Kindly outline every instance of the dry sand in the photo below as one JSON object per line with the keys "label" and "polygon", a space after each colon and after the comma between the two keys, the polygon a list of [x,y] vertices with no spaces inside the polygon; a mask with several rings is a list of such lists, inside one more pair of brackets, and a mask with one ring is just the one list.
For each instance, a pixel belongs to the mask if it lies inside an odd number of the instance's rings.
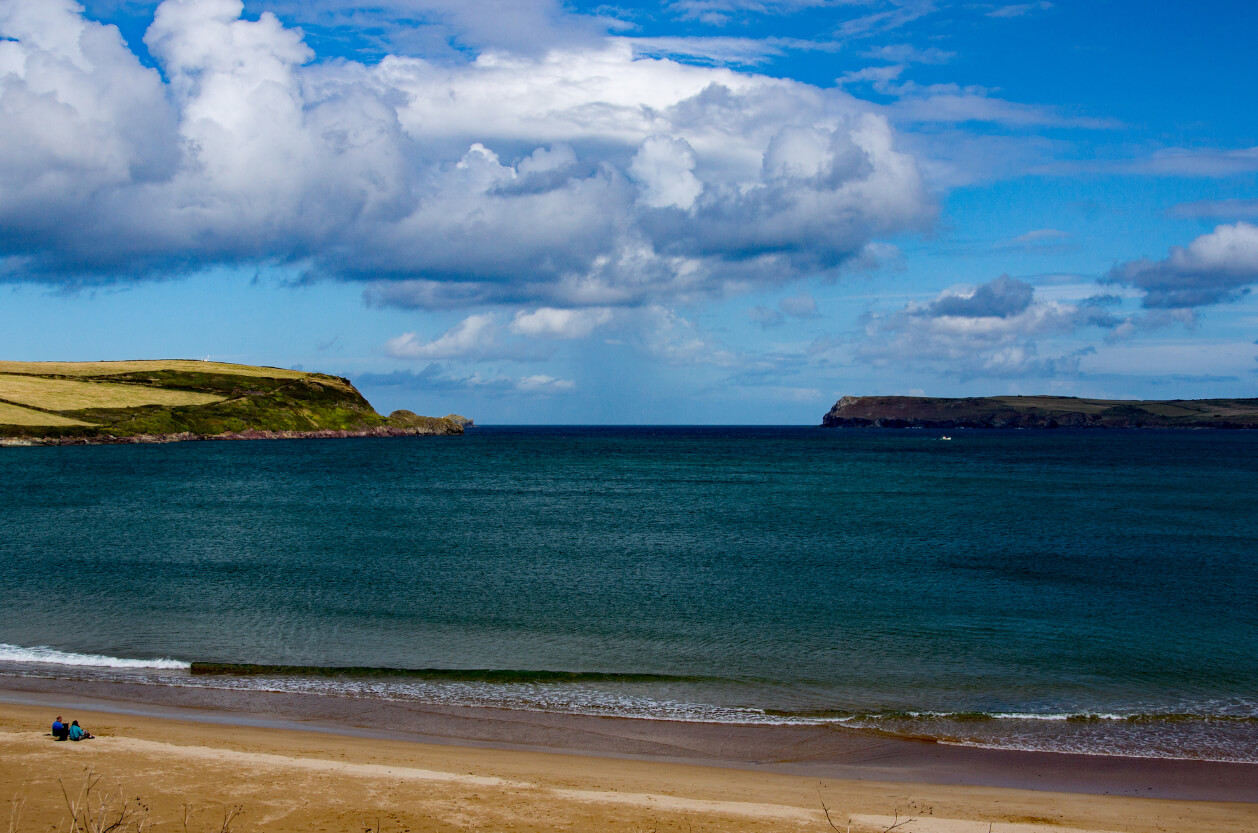
{"label": "dry sand", "polygon": [[895,829],[908,833],[1069,833],[1076,831],[1206,831],[1250,833],[1258,829],[1258,803],[1166,800],[976,786],[843,780],[734,768],[508,749],[483,748],[356,737],[321,732],[225,725],[75,709],[62,712],[98,733],[98,739],[77,743],[52,741],[48,728],[52,715],[47,707],[0,704],[0,826],[19,805],[17,832],[69,830],[62,785],[74,796],[89,771],[99,776],[98,794],[114,793],[147,804],[156,830],[182,830],[183,806],[191,807],[190,831],[219,831],[228,808],[243,808],[232,829],[239,831],[591,831],[829,831],[822,800],[838,830],[860,833],[884,830],[909,816],[917,819]]}

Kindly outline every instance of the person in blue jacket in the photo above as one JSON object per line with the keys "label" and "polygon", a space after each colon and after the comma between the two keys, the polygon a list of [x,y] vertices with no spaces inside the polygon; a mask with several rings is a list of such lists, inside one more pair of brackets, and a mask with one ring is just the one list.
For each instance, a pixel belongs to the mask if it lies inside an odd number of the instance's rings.
{"label": "person in blue jacket", "polygon": [[63,741],[67,739],[69,735],[69,728],[62,721],[61,716],[57,716],[52,725],[52,734],[55,741]]}
{"label": "person in blue jacket", "polygon": [[73,741],[77,741],[85,739],[90,739],[94,737],[91,733],[81,727],[76,719],[69,728],[68,733],[69,740]]}

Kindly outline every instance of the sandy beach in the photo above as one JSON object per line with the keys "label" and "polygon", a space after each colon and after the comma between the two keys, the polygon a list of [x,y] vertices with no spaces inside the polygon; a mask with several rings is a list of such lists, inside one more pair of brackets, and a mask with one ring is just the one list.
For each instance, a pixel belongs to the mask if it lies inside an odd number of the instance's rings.
{"label": "sandy beach", "polygon": [[[239,808],[232,830],[548,831],[553,830],[697,831],[830,830],[823,802],[836,829],[866,833],[915,819],[895,829],[911,833],[1033,833],[1040,831],[1252,831],[1258,827],[1258,766],[1008,753],[842,734],[830,747],[789,733],[750,735],[731,727],[595,719],[597,726],[565,715],[433,712],[420,721],[466,736],[375,732],[369,727],[333,723],[288,700],[237,702],[234,712],[202,705],[141,702],[143,693],[115,701],[60,682],[23,681],[21,690],[7,683],[0,702],[0,807],[8,819],[17,807],[16,831],[69,829],[63,786],[76,796],[88,772],[100,777],[96,794],[141,802],[158,829],[182,829],[185,806],[190,812],[189,830],[221,830],[225,814]],[[81,743],[53,743],[48,724],[57,713],[78,720],[99,736]],[[1033,783],[1037,789],[992,785],[1000,783]],[[771,756],[764,743],[780,744]]]}

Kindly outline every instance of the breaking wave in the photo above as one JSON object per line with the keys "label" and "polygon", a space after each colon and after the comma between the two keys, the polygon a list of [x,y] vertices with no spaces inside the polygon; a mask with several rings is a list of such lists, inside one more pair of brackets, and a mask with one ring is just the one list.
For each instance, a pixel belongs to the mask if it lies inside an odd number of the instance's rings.
{"label": "breaking wave", "polygon": [[113,657],[104,655],[67,652],[45,646],[25,647],[0,642],[0,662],[13,663],[35,663],[51,665],[131,669],[185,670],[190,668],[190,663],[167,658],[153,659],[133,659]]}

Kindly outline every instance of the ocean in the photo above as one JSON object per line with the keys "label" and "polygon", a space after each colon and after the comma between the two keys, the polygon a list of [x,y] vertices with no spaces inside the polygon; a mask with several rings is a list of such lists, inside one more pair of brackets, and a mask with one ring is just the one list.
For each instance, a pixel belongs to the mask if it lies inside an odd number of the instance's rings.
{"label": "ocean", "polygon": [[[825,725],[982,746],[1136,756],[1258,761],[1258,431],[985,431],[843,430],[797,427],[480,427],[461,437],[246,442],[0,449],[0,678],[120,679],[148,685],[263,689],[389,700],[690,721]],[[193,675],[193,662],[288,666],[245,673]]]}

